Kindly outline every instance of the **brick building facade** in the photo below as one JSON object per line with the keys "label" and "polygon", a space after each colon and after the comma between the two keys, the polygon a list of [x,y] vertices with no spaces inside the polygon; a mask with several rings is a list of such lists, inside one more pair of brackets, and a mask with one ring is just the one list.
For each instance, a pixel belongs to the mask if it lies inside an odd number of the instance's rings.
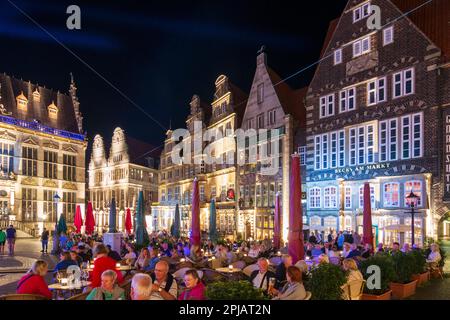
{"label": "brick building facade", "polygon": [[[332,22],[322,52],[322,59],[310,84],[306,98],[307,120],[307,199],[308,217],[310,228],[322,231],[347,229],[362,232],[362,187],[365,181],[370,181],[371,190],[373,223],[377,242],[390,243],[394,241],[411,242],[409,203],[405,197],[412,191],[419,197],[415,220],[416,232],[415,237],[416,243],[422,243],[426,237],[436,237],[441,216],[448,211],[444,202],[443,127],[444,116],[449,106],[449,87],[448,40],[441,36],[448,27],[448,2],[438,0],[410,16],[400,17],[406,12],[420,4],[416,1],[350,0],[340,18]],[[371,13],[370,5],[378,5],[381,10],[381,30],[369,29],[367,21]]]}

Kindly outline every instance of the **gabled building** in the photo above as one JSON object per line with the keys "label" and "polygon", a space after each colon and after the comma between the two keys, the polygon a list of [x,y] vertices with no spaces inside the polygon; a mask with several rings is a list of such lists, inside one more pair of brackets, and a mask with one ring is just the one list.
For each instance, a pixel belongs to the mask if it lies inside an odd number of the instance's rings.
{"label": "gabled building", "polygon": [[128,207],[134,215],[139,191],[143,191],[145,206],[149,225],[151,221],[150,216],[151,204],[158,199],[158,182],[159,150],[151,145],[133,138],[126,135],[123,129],[115,128],[109,150],[109,156],[106,156],[104,140],[99,134],[95,136],[92,147],[91,159],[89,165],[89,197],[93,205],[97,231],[107,230],[109,223],[109,209],[112,198],[116,200],[117,216],[116,225],[119,231],[125,230],[125,215]]}
{"label": "gabled building", "polygon": [[[187,235],[190,228],[190,222],[192,187],[194,177],[198,177],[201,208],[200,214],[201,228],[206,233],[209,229],[209,211],[211,199],[215,200],[217,211],[217,226],[220,236],[234,238],[236,237],[236,229],[237,199],[234,195],[237,184],[236,177],[236,158],[235,145],[226,136],[234,138],[234,130],[240,127],[247,96],[224,75],[220,75],[215,82],[215,91],[211,105],[203,103],[198,96],[194,95],[190,103],[191,112],[186,121],[186,126],[190,136],[188,143],[191,144],[191,155],[183,154],[185,158],[190,157],[191,163],[176,164],[172,163],[172,150],[176,144],[172,139],[173,130],[169,130],[161,158],[160,177],[160,196],[159,203],[154,205],[152,209],[154,221],[153,226],[155,230],[170,230],[173,220],[176,204],[179,204],[182,217],[182,234]],[[195,121],[200,121],[202,130],[208,130],[211,134],[210,140],[202,142],[202,151],[196,155],[193,142]],[[206,148],[210,148],[212,163],[206,162]],[[231,164],[226,160],[231,157]]]}
{"label": "gabled building", "polygon": [[[445,131],[450,99],[449,72],[449,43],[448,38],[449,2],[445,0],[436,0],[405,17],[400,16],[421,5],[424,1],[402,0],[350,0],[340,18],[331,23],[322,52],[322,56],[308,90],[306,99],[307,121],[307,208],[310,228],[327,232],[331,230],[355,230],[362,234],[363,183],[369,181],[372,203],[373,227],[377,242],[389,244],[395,241],[412,243],[410,205],[406,196],[412,191],[418,198],[415,221],[415,243],[423,243],[426,237],[436,238],[438,224],[442,216],[448,211],[450,166],[446,166],[446,155],[445,142],[450,133]],[[367,23],[373,4],[381,8],[381,30],[369,29]]]}
{"label": "gabled building", "polygon": [[37,234],[42,231],[43,226],[53,230],[57,217],[64,215],[70,228],[72,224],[77,204],[84,210],[85,196],[85,154],[87,143],[83,130],[83,126],[75,82],[72,78],[68,95],[32,83],[14,78],[0,73],[0,216],[5,223],[11,222],[24,231]]}
{"label": "gabled building", "polygon": [[[253,145],[249,140],[244,150],[238,150],[238,156],[245,159],[245,164],[240,166],[238,178],[239,190],[239,209],[238,232],[246,239],[251,238],[256,239],[273,238],[273,231],[275,197],[277,192],[281,192],[283,207],[283,225],[282,229],[283,239],[287,240],[289,216],[289,183],[291,156],[294,151],[294,138],[298,129],[303,128],[303,134],[299,132],[299,139],[305,139],[304,130],[306,112],[304,106],[305,89],[293,90],[268,66],[266,53],[262,51],[258,54],[256,61],[256,69],[242,122],[242,129],[248,131],[253,129],[258,133],[257,144]],[[278,133],[273,136],[269,134],[265,137],[260,133],[262,129],[277,129]],[[277,170],[270,174],[261,174],[264,166],[276,166]],[[274,140],[278,140],[278,150],[271,150]],[[267,151],[265,156],[261,149],[265,145]],[[257,154],[256,159],[251,159],[252,152]]]}

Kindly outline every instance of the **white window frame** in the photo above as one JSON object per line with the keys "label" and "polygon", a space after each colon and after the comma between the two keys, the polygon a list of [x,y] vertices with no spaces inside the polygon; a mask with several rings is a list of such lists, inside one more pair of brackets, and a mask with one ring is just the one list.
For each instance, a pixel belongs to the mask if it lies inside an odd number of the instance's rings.
{"label": "white window frame", "polygon": [[[383,207],[399,207],[400,205],[400,184],[397,182],[387,182],[383,184]],[[393,201],[393,196],[396,192],[397,194],[397,203],[396,205]],[[390,191],[386,193],[386,187],[390,185]],[[393,186],[396,185],[397,187],[397,191],[393,191]]]}
{"label": "white window frame", "polygon": [[[385,46],[393,43],[394,41],[394,28],[395,27],[391,26],[384,29],[383,30],[383,46]],[[389,37],[390,34],[390,39]]]}
{"label": "white window frame", "polygon": [[[353,58],[363,55],[370,52],[371,50],[371,35],[367,36],[358,40],[354,41],[352,45],[353,51]],[[368,48],[364,49],[364,47],[366,44]]]}
{"label": "white window frame", "polygon": [[337,187],[333,186],[329,186],[324,188],[324,208],[329,209],[336,208],[338,207],[337,198]]}
{"label": "white window frame", "polygon": [[[409,115],[401,117],[401,159],[410,159],[411,157],[411,115]],[[408,154],[406,155],[403,153],[406,151],[405,146],[406,144]],[[407,120],[407,124],[405,127],[405,125],[404,121]]]}
{"label": "white window frame", "polygon": [[[392,161],[397,161],[399,158],[398,138],[399,130],[399,122],[397,118],[393,118],[388,120],[389,124],[388,129],[388,136],[389,156],[389,160]],[[392,157],[392,150],[393,152],[395,148],[395,157]],[[395,129],[395,135],[392,134],[393,129]],[[395,121],[395,128],[393,128],[392,123],[394,123]]]}
{"label": "white window frame", "polygon": [[345,161],[345,131],[343,130],[341,130],[337,132],[338,136],[338,167],[344,167],[346,162]]}
{"label": "white window frame", "polygon": [[327,134],[323,134],[322,137],[321,151],[322,159],[321,168],[324,169],[328,169],[329,167],[329,150],[330,144],[329,146],[329,141],[328,132]]}
{"label": "white window frame", "polygon": [[[359,6],[359,7],[353,10],[353,23],[357,22],[361,20],[362,20],[362,6]],[[359,15],[359,16],[356,15],[360,14]]]}
{"label": "white window frame", "polygon": [[[419,158],[423,157],[423,138],[424,134],[423,125],[423,113],[416,113],[411,115],[411,143],[412,141],[411,150],[411,154],[412,158]],[[420,145],[419,150],[420,151],[419,155],[415,155],[416,147],[414,143],[419,142]],[[417,138],[415,134],[416,125],[418,125],[420,130]],[[419,115],[419,123],[415,123],[415,117]]]}
{"label": "white window frame", "polygon": [[320,135],[316,135],[315,138],[314,142],[315,146],[314,157],[315,157],[314,161],[315,165],[315,170],[320,170],[321,168],[321,147],[322,143],[321,140],[322,140]]}
{"label": "white window frame", "polygon": [[310,188],[308,194],[309,199],[308,200],[308,204],[310,209],[317,209],[321,208],[321,188],[317,187],[312,187],[314,188]]}
{"label": "white window frame", "polygon": [[298,149],[298,151],[300,159],[300,165],[306,165],[306,160],[307,150],[306,146],[299,146]]}
{"label": "white window frame", "polygon": [[[392,82],[393,88],[392,86],[393,94],[392,93],[393,99],[411,95],[415,93],[415,72],[414,68],[409,68],[398,72],[394,73],[392,77],[393,81]],[[407,93],[406,92],[406,85],[408,81],[411,81],[411,92]],[[396,93],[396,85],[400,85],[400,94]],[[406,79],[406,74],[411,71],[411,78]],[[399,80],[396,80],[396,76],[399,76]]]}
{"label": "white window frame", "polygon": [[[386,95],[386,77],[382,77],[382,78],[375,79],[367,83],[367,105],[370,106],[375,105],[381,102],[385,102],[387,98]],[[380,93],[382,89],[383,91],[383,98],[380,98]],[[374,99],[372,102],[371,99],[371,95],[372,93]]]}
{"label": "white window frame", "polygon": [[334,50],[334,65],[337,65],[342,63],[342,48],[341,48]]}
{"label": "white window frame", "polygon": [[[357,164],[360,165],[364,165],[366,161],[366,128],[365,126],[361,126],[357,128]],[[361,156],[362,155],[363,160],[361,163]],[[362,134],[361,132],[362,129]]]}
{"label": "white window frame", "polygon": [[[365,144],[366,150],[366,164],[373,164],[375,161],[375,154],[374,150],[375,146],[375,125],[371,124],[370,124],[365,127],[366,138]],[[369,138],[370,134],[372,136],[371,142],[372,142],[370,146],[369,142]],[[370,162],[369,157],[370,153],[372,157],[372,159]],[[370,133],[369,132],[369,128],[372,128],[372,132]]]}
{"label": "white window frame", "polygon": [[[356,87],[353,87],[339,91],[339,112],[341,113],[349,111],[352,111],[356,109]],[[350,102],[352,99],[353,105],[352,109],[351,107],[350,109]]]}
{"label": "white window frame", "polygon": [[[407,184],[412,184],[413,187],[416,182],[420,184],[420,190],[418,191],[414,188],[413,188],[413,192],[419,197],[417,200],[418,204],[417,202],[416,208],[422,208],[423,206],[424,193],[423,188],[423,182],[420,180],[409,180],[411,181],[406,181],[404,184],[404,207],[410,208],[408,206],[406,196],[410,195],[411,189],[410,187],[407,187]],[[418,195],[418,192],[420,192],[420,195]]]}
{"label": "white window frame", "polygon": [[[386,121],[380,121],[379,124],[379,160],[380,162],[384,162],[388,161],[389,157],[388,143],[389,133],[388,135],[389,130],[388,121],[384,120]],[[384,140],[383,137],[383,132],[384,134]],[[383,128],[384,125],[384,130]]]}
{"label": "white window frame", "polygon": [[344,190],[344,208],[347,209],[351,209],[352,207],[352,187],[350,186],[346,186]]}
{"label": "white window frame", "polygon": [[[333,116],[335,113],[335,93],[323,96],[320,97],[320,110],[319,114],[320,118],[324,118],[326,117]],[[331,113],[330,111],[330,105],[332,109]]]}
{"label": "white window frame", "polygon": [[[338,132],[336,131],[330,133],[330,139],[329,144],[330,142],[330,168],[337,168],[338,164],[338,135],[337,137]],[[333,161],[333,156],[334,158],[334,164]],[[334,148],[333,146],[334,143]]]}
{"label": "white window frame", "polygon": [[[357,145],[358,141],[357,134],[357,128],[355,127],[349,129],[349,165],[351,166],[355,166],[357,163]],[[352,143],[352,138],[354,139],[354,143]],[[352,157],[352,152],[354,152],[354,154]]]}

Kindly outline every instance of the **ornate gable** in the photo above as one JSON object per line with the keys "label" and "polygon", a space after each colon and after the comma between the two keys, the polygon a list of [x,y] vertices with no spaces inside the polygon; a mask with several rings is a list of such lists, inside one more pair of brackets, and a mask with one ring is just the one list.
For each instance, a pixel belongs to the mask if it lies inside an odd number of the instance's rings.
{"label": "ornate gable", "polygon": [[59,150],[59,144],[55,142],[50,140],[47,140],[43,142],[43,147],[50,148],[54,149]]}
{"label": "ornate gable", "polygon": [[4,131],[0,131],[0,139],[8,140],[11,141],[15,142],[16,141],[16,137],[15,135],[11,133],[6,130],[2,130]]}
{"label": "ornate gable", "polygon": [[38,146],[39,144],[39,143],[36,139],[31,136],[26,136],[28,137],[24,137],[24,140],[23,138],[22,143],[27,144],[35,145]]}
{"label": "ornate gable", "polygon": [[74,153],[78,153],[78,150],[74,147],[73,146],[68,144],[64,144],[62,147],[62,150],[68,152]]}

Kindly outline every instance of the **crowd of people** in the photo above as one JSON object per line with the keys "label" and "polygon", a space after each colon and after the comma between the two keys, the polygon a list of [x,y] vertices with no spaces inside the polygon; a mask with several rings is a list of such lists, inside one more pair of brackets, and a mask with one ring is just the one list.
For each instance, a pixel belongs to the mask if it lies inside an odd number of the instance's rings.
{"label": "crowd of people", "polygon": [[[255,288],[260,289],[269,297],[276,300],[302,300],[308,296],[303,281],[308,275],[312,260],[315,265],[330,263],[340,265],[347,275],[347,282],[364,279],[358,268],[359,262],[379,252],[388,252],[392,254],[399,251],[406,252],[417,249],[406,244],[401,247],[397,242],[388,248],[380,244],[374,249],[370,244],[362,245],[360,236],[356,233],[347,232],[331,233],[327,238],[313,232],[305,244],[305,258],[294,264],[286,246],[279,248],[274,248],[271,240],[233,242],[229,240],[224,240],[214,243],[210,240],[203,241],[200,246],[191,244],[187,238],[176,238],[165,232],[151,233],[149,245],[137,251],[133,237],[124,238],[117,251],[104,244],[101,237],[70,234],[60,239],[60,260],[53,269],[55,273],[62,272],[74,264],[82,268],[94,264],[89,276],[90,285],[84,289],[88,294],[86,300],[121,300],[125,299],[142,300],[206,300],[206,286],[198,269],[211,268],[211,261],[215,261],[217,267],[229,266],[239,261],[245,261],[245,265],[255,264],[255,268],[247,278]],[[49,268],[45,261],[38,259],[27,274],[19,281],[17,293],[32,293],[52,297],[44,278]],[[182,281],[175,279],[172,267],[188,261],[191,267],[183,274]],[[428,264],[439,263],[441,258],[437,243],[430,246],[430,253],[427,258]],[[131,291],[126,295],[122,284],[131,278]],[[134,270],[129,273],[117,269],[117,263],[128,266]],[[278,264],[270,263],[268,258],[279,258]]]}

